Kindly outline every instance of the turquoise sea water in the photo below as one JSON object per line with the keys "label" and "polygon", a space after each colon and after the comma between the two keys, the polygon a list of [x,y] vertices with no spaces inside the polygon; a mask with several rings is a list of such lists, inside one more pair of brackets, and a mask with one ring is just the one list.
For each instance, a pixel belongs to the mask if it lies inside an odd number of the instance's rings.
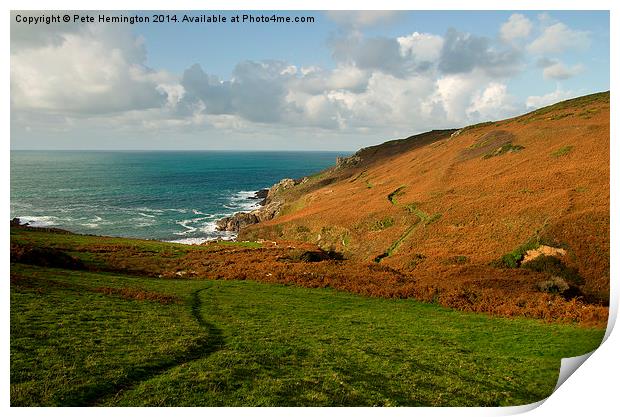
{"label": "turquoise sea water", "polygon": [[34,226],[52,226],[80,233],[141,238],[196,243],[210,239],[235,237],[230,232],[216,232],[214,223],[218,219],[238,211],[247,211],[257,206],[258,200],[249,199],[256,190],[269,187],[283,178],[298,178],[314,173],[334,164],[337,156],[347,155],[341,152],[231,152],[197,151],[191,152],[91,151],[11,151],[11,218],[18,217]]}

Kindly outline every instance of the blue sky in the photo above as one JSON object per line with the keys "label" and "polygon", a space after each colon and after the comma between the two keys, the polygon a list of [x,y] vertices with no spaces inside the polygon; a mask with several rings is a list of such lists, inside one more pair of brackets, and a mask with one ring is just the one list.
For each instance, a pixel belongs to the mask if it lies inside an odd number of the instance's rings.
{"label": "blue sky", "polygon": [[[16,149],[277,149],[348,150],[436,128],[454,127],[509,117],[570,97],[609,89],[609,12],[561,11],[427,11],[399,12],[259,12],[253,14],[315,17],[315,23],[277,24],[270,23],[242,24],[105,24],[31,25],[17,24],[14,11],[11,27],[11,148]],[[171,11],[180,18],[185,12]],[[36,16],[43,12],[21,13]],[[221,12],[229,17],[237,13]]]}

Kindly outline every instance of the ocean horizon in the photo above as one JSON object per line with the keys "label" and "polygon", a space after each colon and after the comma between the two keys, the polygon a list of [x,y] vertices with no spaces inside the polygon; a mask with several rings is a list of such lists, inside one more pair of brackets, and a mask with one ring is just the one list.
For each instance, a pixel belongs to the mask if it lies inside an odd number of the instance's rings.
{"label": "ocean horizon", "polygon": [[283,178],[300,178],[315,173],[335,164],[336,158],[351,153],[334,151],[264,151],[108,150],[11,150],[11,183],[10,216],[36,227],[55,227],[78,233],[160,240],[190,244],[220,239],[228,240],[236,238],[235,233],[215,230],[216,221],[237,212],[250,211],[258,207],[260,200],[252,198],[257,190],[268,188]]}

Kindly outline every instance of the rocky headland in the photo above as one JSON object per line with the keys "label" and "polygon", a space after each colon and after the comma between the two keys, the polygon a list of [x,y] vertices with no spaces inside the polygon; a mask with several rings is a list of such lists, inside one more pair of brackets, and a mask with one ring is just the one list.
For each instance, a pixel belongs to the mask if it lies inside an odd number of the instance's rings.
{"label": "rocky headland", "polygon": [[249,212],[238,212],[231,216],[222,218],[216,222],[216,229],[219,231],[230,231],[237,232],[241,229],[247,226],[272,219],[279,214],[284,202],[277,195],[282,191],[291,188],[300,183],[305,179],[297,180],[286,178],[280,181],[268,189],[264,189],[257,191],[251,199],[263,199],[260,203],[260,207]]}

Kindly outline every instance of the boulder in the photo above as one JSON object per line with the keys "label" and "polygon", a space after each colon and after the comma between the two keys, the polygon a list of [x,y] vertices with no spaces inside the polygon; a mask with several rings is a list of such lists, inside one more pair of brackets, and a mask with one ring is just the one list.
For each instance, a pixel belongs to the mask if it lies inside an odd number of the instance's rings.
{"label": "boulder", "polygon": [[226,217],[221,219],[216,222],[216,230],[221,231],[231,231],[238,232],[242,228],[252,224],[260,222],[256,215],[252,212],[248,213],[244,212],[239,212],[230,217]]}

